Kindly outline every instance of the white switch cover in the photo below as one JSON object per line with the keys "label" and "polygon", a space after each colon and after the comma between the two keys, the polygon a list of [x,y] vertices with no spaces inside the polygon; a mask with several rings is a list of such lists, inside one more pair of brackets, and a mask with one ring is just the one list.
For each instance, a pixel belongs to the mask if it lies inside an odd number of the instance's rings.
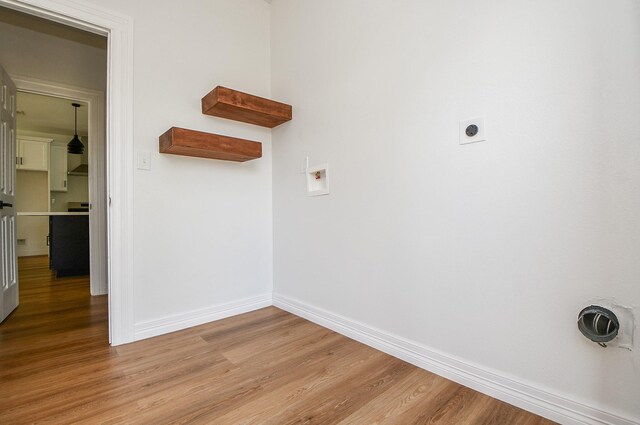
{"label": "white switch cover", "polygon": [[[470,119],[471,120],[460,121],[459,130],[459,144],[461,145],[480,142],[487,140],[484,118],[480,118]],[[474,135],[467,134],[467,129],[471,126],[476,126],[478,132]],[[474,130],[471,127],[470,130]]]}
{"label": "white switch cover", "polygon": [[137,169],[142,170],[150,170],[150,152],[148,151],[138,151],[137,154]]}

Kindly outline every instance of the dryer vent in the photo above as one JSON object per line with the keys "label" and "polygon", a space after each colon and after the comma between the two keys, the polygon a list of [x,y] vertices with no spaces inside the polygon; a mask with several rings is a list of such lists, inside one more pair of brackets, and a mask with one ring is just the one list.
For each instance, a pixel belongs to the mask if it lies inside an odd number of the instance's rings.
{"label": "dryer vent", "polygon": [[601,306],[596,306],[592,305],[583,309],[578,316],[578,328],[583,335],[590,340],[599,344],[606,348],[606,343],[611,341],[617,336],[619,328],[619,322],[617,317],[612,311]]}

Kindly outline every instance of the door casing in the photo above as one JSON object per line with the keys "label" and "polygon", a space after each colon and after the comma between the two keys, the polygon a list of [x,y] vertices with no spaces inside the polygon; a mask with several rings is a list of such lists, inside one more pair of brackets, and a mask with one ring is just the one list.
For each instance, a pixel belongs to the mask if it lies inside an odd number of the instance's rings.
{"label": "door casing", "polygon": [[5,7],[108,37],[106,110],[107,206],[107,274],[109,305],[109,332],[111,345],[118,345],[134,341],[133,286],[133,167],[133,21],[130,17],[118,14],[90,4],[57,0],[0,0],[0,6]]}

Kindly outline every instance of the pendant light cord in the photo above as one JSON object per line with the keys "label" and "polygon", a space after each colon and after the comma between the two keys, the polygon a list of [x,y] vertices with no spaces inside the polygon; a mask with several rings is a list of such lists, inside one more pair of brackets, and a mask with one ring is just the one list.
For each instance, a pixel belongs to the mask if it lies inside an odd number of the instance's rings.
{"label": "pendant light cord", "polygon": [[74,131],[75,133],[73,138],[67,145],[68,153],[73,154],[83,154],[84,150],[84,146],[77,133],[77,115],[78,109],[81,105],[77,103],[71,103],[75,110],[74,113]]}

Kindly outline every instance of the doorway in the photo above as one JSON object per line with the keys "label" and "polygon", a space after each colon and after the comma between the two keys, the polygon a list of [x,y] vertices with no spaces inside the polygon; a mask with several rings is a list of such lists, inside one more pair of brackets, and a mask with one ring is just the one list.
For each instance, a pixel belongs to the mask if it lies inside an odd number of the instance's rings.
{"label": "doorway", "polygon": [[[10,149],[15,152],[15,170],[6,170],[7,174],[15,173],[15,195],[16,251],[18,258],[18,295],[32,283],[27,278],[21,286],[20,265],[32,257],[42,257],[38,263],[47,264],[52,274],[49,284],[52,299],[58,298],[58,279],[71,276],[91,276],[86,294],[103,295],[107,293],[106,264],[106,222],[104,108],[104,94],[101,90],[76,88],[73,84],[89,84],[98,89],[106,86],[106,38],[81,31],[0,7],[0,33],[3,39],[14,41],[11,45],[3,45],[2,65],[11,67],[13,75],[4,74],[12,83],[10,113],[13,117],[11,127],[17,130],[6,142],[16,145]],[[3,306],[3,317],[23,302]],[[66,67],[56,70],[57,58],[69,63]],[[33,74],[46,78],[46,82],[23,76]],[[25,56],[33,59],[20,61]],[[24,297],[25,303],[32,298]]]}
{"label": "doorway", "polygon": [[[16,96],[17,140],[16,178],[17,254],[19,263],[29,257],[43,257],[56,278],[93,274],[91,294],[98,295],[104,293],[101,289],[103,279],[90,265],[90,232],[91,222],[96,219],[90,215],[89,178],[89,150],[96,141],[88,139],[89,124],[86,103],[76,99],[66,99],[27,92],[18,91]],[[72,150],[68,146],[71,140],[80,140],[79,148]],[[99,257],[93,268],[100,270],[104,269],[99,263],[107,260]],[[105,234],[105,229],[96,229],[100,233]],[[24,281],[19,273],[19,280]]]}
{"label": "doorway", "polygon": [[[78,274],[83,270],[90,270],[91,296],[108,294],[106,214],[106,179],[104,121],[104,96],[101,92],[32,80],[18,76],[14,81],[18,89],[18,101],[17,114],[18,130],[17,145],[24,143],[25,138],[37,137],[41,143],[48,144],[49,167],[48,214],[46,221],[52,221],[52,217],[73,213],[77,216],[88,215],[89,222],[87,238],[90,243],[89,267],[66,265],[64,270],[57,271],[60,275]],[[86,147],[82,154],[69,154],[67,147],[75,132],[75,109],[71,104],[77,104],[79,137]],[[18,216],[19,230],[24,230],[24,225],[19,225],[29,217],[19,205]],[[47,255],[56,246],[50,234],[47,243]],[[75,256],[83,254],[82,250],[74,250],[67,245],[65,249]],[[22,253],[21,246],[18,234],[18,255]],[[40,224],[50,232],[49,223]],[[18,184],[22,173],[18,165]],[[28,220],[38,220],[32,213]],[[59,218],[53,221],[72,220]],[[58,111],[49,116],[51,110]],[[27,239],[25,246],[31,245]]]}
{"label": "doorway", "polygon": [[[100,93],[66,84],[60,84],[40,78],[26,77],[14,67],[8,70],[20,91],[44,94],[70,99],[85,100],[88,104],[89,114],[102,118],[105,141],[102,146],[107,165],[103,175],[107,176],[102,185],[104,209],[103,221],[108,233],[103,239],[103,255],[108,260],[103,262],[103,288],[109,295],[109,323],[111,344],[116,345],[133,341],[132,268],[132,241],[131,236],[132,208],[132,121],[131,117],[132,91],[131,80],[132,70],[131,45],[132,23],[128,17],[115,15],[86,5],[81,7],[56,0],[47,2],[44,8],[38,0],[0,0],[0,5],[27,15],[41,17],[50,22],[55,22],[107,38],[109,55],[107,60],[108,76],[106,95],[100,99]],[[109,126],[103,125],[108,116]],[[94,192],[99,191],[101,187],[93,187]],[[89,154],[89,166],[93,154]],[[92,167],[97,172],[99,167]]]}

